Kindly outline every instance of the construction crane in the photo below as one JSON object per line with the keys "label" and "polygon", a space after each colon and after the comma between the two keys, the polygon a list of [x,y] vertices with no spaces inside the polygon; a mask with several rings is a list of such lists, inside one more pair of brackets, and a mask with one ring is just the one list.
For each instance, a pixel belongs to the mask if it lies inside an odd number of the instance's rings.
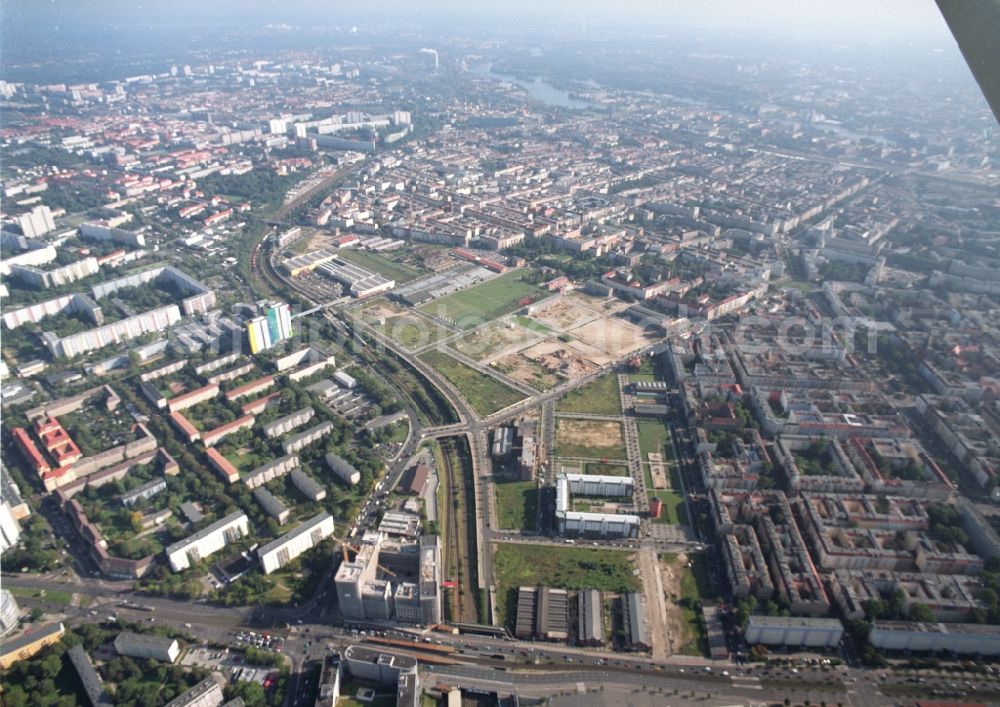
{"label": "construction crane", "polygon": [[[332,536],[335,541],[339,544],[342,554],[343,562],[346,563],[351,561],[347,550],[353,551],[356,555],[360,553],[360,548],[337,536]],[[379,563],[376,563],[378,568],[387,574],[392,577],[397,577],[396,573]]]}

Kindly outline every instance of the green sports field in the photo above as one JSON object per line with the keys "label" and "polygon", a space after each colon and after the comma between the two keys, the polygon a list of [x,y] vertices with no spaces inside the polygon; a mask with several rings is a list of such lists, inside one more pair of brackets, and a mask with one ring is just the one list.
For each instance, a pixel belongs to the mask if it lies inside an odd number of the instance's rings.
{"label": "green sports field", "polygon": [[420,310],[453,322],[465,331],[514,311],[523,299],[529,297],[536,301],[546,295],[545,291],[530,281],[534,271],[528,270],[516,270],[499,276],[471,288],[450,294],[421,306]]}

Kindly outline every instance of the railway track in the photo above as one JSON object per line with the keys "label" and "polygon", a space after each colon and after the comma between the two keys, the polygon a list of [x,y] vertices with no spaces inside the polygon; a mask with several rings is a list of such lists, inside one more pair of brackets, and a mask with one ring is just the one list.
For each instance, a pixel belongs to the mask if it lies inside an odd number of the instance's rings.
{"label": "railway track", "polygon": [[470,530],[466,515],[470,502],[461,453],[454,438],[445,438],[439,441],[447,493],[444,504],[447,514],[444,529],[447,551],[447,567],[452,579],[458,582],[458,586],[451,592],[453,601],[451,618],[452,622],[478,623],[479,619],[476,598],[478,589],[474,583],[475,575],[475,563],[470,554]]}
{"label": "railway track", "polygon": [[452,501],[457,489],[451,446],[450,442],[446,439],[439,442],[441,454],[445,486],[445,497],[442,505],[445,510],[445,526],[442,530],[445,534],[448,574],[450,578],[459,582],[458,586],[450,593],[451,620],[464,620],[462,601],[465,587],[465,579],[460,570],[460,539],[458,515],[456,511],[456,505]]}

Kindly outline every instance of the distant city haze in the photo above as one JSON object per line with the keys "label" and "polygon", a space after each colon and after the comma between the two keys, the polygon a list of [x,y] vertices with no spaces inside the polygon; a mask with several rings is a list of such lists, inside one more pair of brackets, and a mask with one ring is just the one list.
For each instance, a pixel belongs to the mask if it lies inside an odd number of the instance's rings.
{"label": "distant city haze", "polygon": [[431,31],[478,23],[495,31],[515,27],[528,34],[573,30],[583,33],[611,29],[641,29],[644,33],[683,28],[698,28],[720,33],[761,33],[786,37],[836,40],[865,39],[891,42],[950,38],[933,0],[753,0],[709,0],[697,3],[690,0],[556,0],[548,3],[519,0],[484,3],[439,0],[432,2],[389,0],[376,3],[350,3],[307,0],[284,2],[253,0],[178,1],[168,3],[103,0],[37,2],[33,0],[8,0],[2,9],[4,45],[27,32],[44,31],[74,32],[83,27],[131,26],[131,31],[141,33],[153,26],[185,27],[223,23],[233,25],[309,23],[309,27],[343,25],[348,28],[367,22],[390,20]]}

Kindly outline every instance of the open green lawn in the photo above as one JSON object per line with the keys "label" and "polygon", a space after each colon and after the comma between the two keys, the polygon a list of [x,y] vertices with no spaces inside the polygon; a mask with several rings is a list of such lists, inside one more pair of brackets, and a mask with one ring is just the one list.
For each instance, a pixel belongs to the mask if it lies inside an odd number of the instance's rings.
{"label": "open green lawn", "polygon": [[629,470],[627,465],[597,462],[589,462],[584,465],[584,473],[594,475],[617,476],[629,476]]}
{"label": "open green lawn", "polygon": [[795,280],[791,280],[781,283],[776,287],[783,288],[790,288],[799,290],[803,292],[809,292],[817,288],[813,283]]}
{"label": "open green lawn", "polygon": [[285,251],[289,251],[296,255],[304,254],[313,250],[312,245],[312,237],[308,236],[298,238],[298,239],[284,248]]}
{"label": "open green lawn", "polygon": [[392,443],[397,443],[401,444],[406,441],[409,434],[409,422],[404,421],[395,425],[389,441]]}
{"label": "open green lawn", "polygon": [[262,455],[252,451],[236,450],[226,455],[227,460],[235,466],[242,474],[246,474],[267,463],[273,460],[273,456],[269,455]]}
{"label": "open green lawn", "polygon": [[567,393],[565,397],[557,401],[557,411],[571,413],[584,413],[608,415],[621,415],[622,413],[617,375],[613,374],[607,374],[581,387]]}
{"label": "open green lawn", "polygon": [[418,277],[422,274],[410,267],[394,261],[377,253],[348,249],[337,250],[337,256],[347,261],[394,280],[398,284],[406,283]]}
{"label": "open green lawn", "polygon": [[689,522],[683,496],[679,491],[661,490],[653,491],[651,490],[649,494],[650,498],[657,497],[664,503],[664,508],[660,517],[654,522],[678,525],[687,525]]}
{"label": "open green lawn", "polygon": [[263,596],[263,602],[270,604],[287,604],[292,595],[291,589],[282,581],[278,580]]}
{"label": "open green lawn", "polygon": [[644,462],[648,461],[648,453],[663,453],[665,462],[671,458],[668,440],[669,430],[662,422],[651,420],[638,420],[637,425],[641,455]]}
{"label": "open green lawn", "polygon": [[54,604],[70,605],[73,593],[59,590],[44,590],[22,587],[10,586],[6,588],[16,597],[27,598],[32,598]]}
{"label": "open green lawn", "polygon": [[531,298],[534,302],[543,296],[546,292],[528,280],[533,271],[527,270],[516,270],[499,276],[473,287],[443,297],[423,305],[418,309],[456,323],[463,330],[470,329],[509,313],[517,309],[524,298]]}
{"label": "open green lawn", "polygon": [[552,329],[544,324],[536,320],[526,316],[518,315],[513,318],[520,326],[533,331],[544,333],[548,333],[552,331]]}
{"label": "open green lawn", "polygon": [[422,354],[419,358],[432,367],[450,381],[462,394],[479,416],[486,416],[524,399],[522,394],[491,378],[438,350],[432,350]]}
{"label": "open green lawn", "polygon": [[495,484],[498,521],[499,528],[509,529],[534,530],[536,526],[538,507],[538,490],[536,482],[531,481],[523,482],[504,482]]}
{"label": "open green lawn", "polygon": [[638,591],[640,583],[634,572],[634,554],[626,551],[573,547],[509,544],[502,544],[497,547],[494,559],[498,602],[498,617],[501,623],[512,624],[515,618],[517,590],[522,586],[543,586],[575,590],[590,588],[611,592]]}
{"label": "open green lawn", "polygon": [[383,333],[393,341],[411,351],[436,342],[440,337],[444,326],[436,323],[432,323],[419,316],[405,314],[400,316],[388,318],[381,329]]}

